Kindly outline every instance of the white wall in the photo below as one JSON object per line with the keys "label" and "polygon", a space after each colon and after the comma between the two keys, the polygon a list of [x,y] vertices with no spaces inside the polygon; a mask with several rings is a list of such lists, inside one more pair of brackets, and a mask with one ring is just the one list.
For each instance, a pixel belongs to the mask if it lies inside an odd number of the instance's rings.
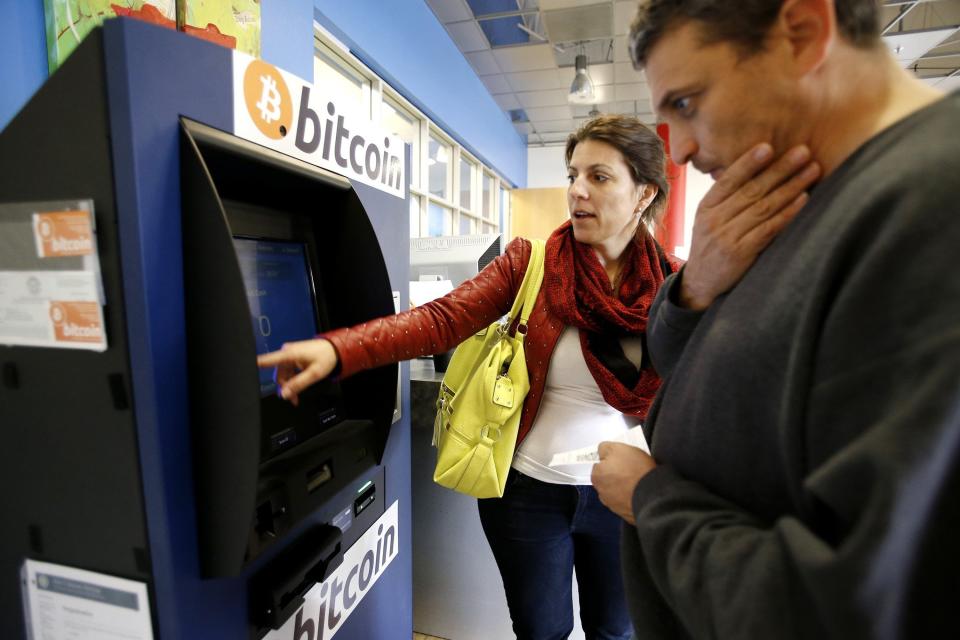
{"label": "white wall", "polygon": [[557,146],[535,147],[527,147],[527,188],[550,188],[567,186],[567,178],[565,154],[565,146],[559,145]]}
{"label": "white wall", "polygon": [[708,174],[704,174],[696,170],[692,165],[687,164],[684,222],[684,238],[683,245],[676,247],[675,254],[682,259],[687,259],[689,252],[692,235],[692,230],[698,205],[705,194],[712,186],[714,181]]}

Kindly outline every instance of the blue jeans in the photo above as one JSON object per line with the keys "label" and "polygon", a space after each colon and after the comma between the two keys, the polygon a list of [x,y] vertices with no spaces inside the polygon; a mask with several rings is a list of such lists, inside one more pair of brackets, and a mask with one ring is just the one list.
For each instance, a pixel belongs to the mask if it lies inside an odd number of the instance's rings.
{"label": "blue jeans", "polygon": [[603,506],[592,486],[557,485],[541,482],[511,468],[503,498],[478,500],[480,519],[500,571],[515,634],[519,640],[566,639],[573,629],[572,574],[575,567],[579,589],[581,623],[587,639],[628,640],[632,632],[620,571],[620,543],[621,519]]}

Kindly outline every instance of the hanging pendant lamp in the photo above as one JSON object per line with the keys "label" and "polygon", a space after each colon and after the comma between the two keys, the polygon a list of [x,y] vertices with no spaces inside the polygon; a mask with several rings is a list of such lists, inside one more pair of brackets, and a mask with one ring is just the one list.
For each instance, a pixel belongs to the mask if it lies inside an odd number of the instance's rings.
{"label": "hanging pendant lamp", "polygon": [[575,57],[575,75],[568,96],[568,101],[573,104],[591,104],[595,102],[595,95],[594,86],[587,70],[587,56],[582,51]]}

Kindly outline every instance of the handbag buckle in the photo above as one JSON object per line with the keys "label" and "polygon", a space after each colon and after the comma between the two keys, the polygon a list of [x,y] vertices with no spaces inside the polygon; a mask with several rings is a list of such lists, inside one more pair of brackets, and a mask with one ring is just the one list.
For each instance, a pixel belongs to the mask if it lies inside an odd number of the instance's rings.
{"label": "handbag buckle", "polygon": [[501,429],[497,426],[493,426],[489,424],[485,424],[480,431],[480,435],[481,439],[488,439],[494,442],[500,439],[501,433]]}

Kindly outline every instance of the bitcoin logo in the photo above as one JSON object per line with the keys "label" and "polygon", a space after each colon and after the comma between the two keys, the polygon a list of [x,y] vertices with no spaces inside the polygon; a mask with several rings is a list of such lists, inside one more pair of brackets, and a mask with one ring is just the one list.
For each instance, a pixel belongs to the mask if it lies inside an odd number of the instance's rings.
{"label": "bitcoin logo", "polygon": [[250,118],[262,133],[271,139],[281,139],[290,132],[292,120],[292,104],[288,88],[279,71],[274,67],[260,60],[253,60],[244,73],[244,89],[245,101]]}
{"label": "bitcoin logo", "polygon": [[261,118],[268,124],[280,118],[280,105],[281,99],[276,82],[273,78],[267,75],[260,76],[263,88],[260,101],[255,105],[260,112]]}

